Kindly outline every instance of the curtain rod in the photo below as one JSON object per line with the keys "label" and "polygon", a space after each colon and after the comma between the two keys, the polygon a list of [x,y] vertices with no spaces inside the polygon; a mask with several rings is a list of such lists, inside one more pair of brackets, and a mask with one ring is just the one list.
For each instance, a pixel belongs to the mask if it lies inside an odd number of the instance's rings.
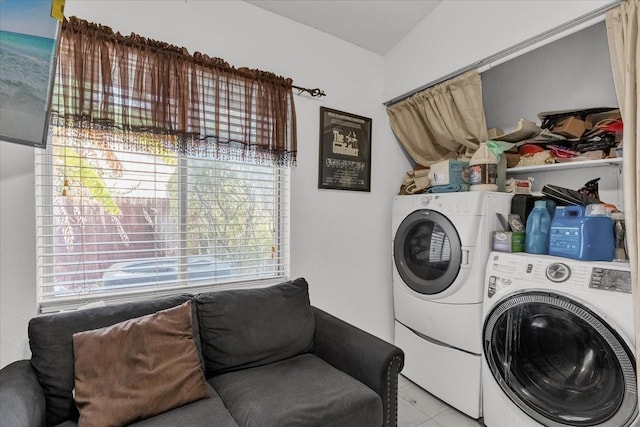
{"label": "curtain rod", "polygon": [[304,92],[308,93],[311,97],[321,97],[326,96],[325,92],[322,90],[318,88],[311,89],[292,85],[292,87],[298,90],[298,95]]}
{"label": "curtain rod", "polygon": [[[473,69],[483,69],[485,71],[490,68],[526,52],[533,49],[536,44],[545,41],[551,42],[553,37],[593,20],[597,18],[603,19],[605,13],[622,3],[625,0],[616,0],[611,3],[601,7],[559,26],[555,27],[536,36],[530,38],[490,56],[457,70],[406,93],[383,103],[386,106],[390,106],[408,98],[417,93],[443,82],[463,74]],[[593,24],[600,21],[590,22]]]}

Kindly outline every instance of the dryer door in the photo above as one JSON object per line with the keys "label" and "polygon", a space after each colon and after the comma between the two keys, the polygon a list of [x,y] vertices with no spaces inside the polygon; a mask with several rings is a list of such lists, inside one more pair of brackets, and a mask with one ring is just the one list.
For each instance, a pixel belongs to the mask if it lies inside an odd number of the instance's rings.
{"label": "dryer door", "polygon": [[495,379],[506,395],[523,411],[539,423],[546,426],[601,426],[622,427],[630,425],[638,414],[635,363],[633,354],[623,340],[606,322],[591,311],[577,302],[555,294],[536,292],[525,292],[507,298],[496,305],[485,321],[483,340],[486,361]]}
{"label": "dryer door", "polygon": [[462,258],[461,241],[456,229],[447,217],[435,211],[426,209],[413,212],[403,220],[396,232],[394,240],[393,254],[396,267],[404,283],[418,293],[431,295],[445,291],[453,282],[459,274]]}

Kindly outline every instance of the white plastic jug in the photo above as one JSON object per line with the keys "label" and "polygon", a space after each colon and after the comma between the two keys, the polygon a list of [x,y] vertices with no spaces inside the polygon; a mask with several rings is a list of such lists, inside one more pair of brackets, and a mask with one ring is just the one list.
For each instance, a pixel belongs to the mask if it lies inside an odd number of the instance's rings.
{"label": "white plastic jug", "polygon": [[498,166],[499,160],[497,156],[491,152],[487,144],[483,142],[479,147],[472,157],[469,162],[470,176],[470,191],[498,191]]}

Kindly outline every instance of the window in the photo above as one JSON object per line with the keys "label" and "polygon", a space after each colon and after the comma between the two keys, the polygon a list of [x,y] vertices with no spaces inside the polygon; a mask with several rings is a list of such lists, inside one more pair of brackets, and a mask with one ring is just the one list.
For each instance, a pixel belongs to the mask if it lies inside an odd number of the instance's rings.
{"label": "window", "polygon": [[106,132],[76,145],[77,140],[55,135],[46,150],[37,152],[37,223],[40,302],[43,306],[65,304],[72,301],[154,292],[175,292],[178,288],[251,282],[285,277],[287,273],[288,209],[288,170],[282,167],[198,158],[168,152],[157,154],[130,152],[121,144],[106,146],[103,141],[110,135]]}
{"label": "window", "polygon": [[42,312],[53,311],[97,300],[125,300],[178,292],[196,292],[216,286],[236,286],[279,281],[288,276],[288,166],[295,162],[295,118],[290,81],[262,71],[236,69],[218,59],[186,55],[184,50],[136,36],[124,37],[98,25],[72,18],[63,24],[52,102],[51,137],[46,150],[36,152],[36,201],[39,301]]}

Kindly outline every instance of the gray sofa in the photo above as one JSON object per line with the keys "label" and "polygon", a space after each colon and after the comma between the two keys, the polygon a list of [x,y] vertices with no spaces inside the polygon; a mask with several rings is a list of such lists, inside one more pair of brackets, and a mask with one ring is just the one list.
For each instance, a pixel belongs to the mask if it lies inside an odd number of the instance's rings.
{"label": "gray sofa", "polygon": [[400,349],[334,317],[309,304],[308,283],[302,278],[265,288],[217,291],[195,295],[179,295],[144,301],[36,317],[30,321],[28,329],[32,358],[15,362],[0,370],[0,424],[15,427],[60,426],[69,427],[77,425],[79,413],[74,398],[74,334],[106,327],[180,305],[190,300],[193,339],[210,396],[129,424],[138,427],[155,426],[261,426],[329,426],[397,426],[397,381],[404,362],[404,354]]}

